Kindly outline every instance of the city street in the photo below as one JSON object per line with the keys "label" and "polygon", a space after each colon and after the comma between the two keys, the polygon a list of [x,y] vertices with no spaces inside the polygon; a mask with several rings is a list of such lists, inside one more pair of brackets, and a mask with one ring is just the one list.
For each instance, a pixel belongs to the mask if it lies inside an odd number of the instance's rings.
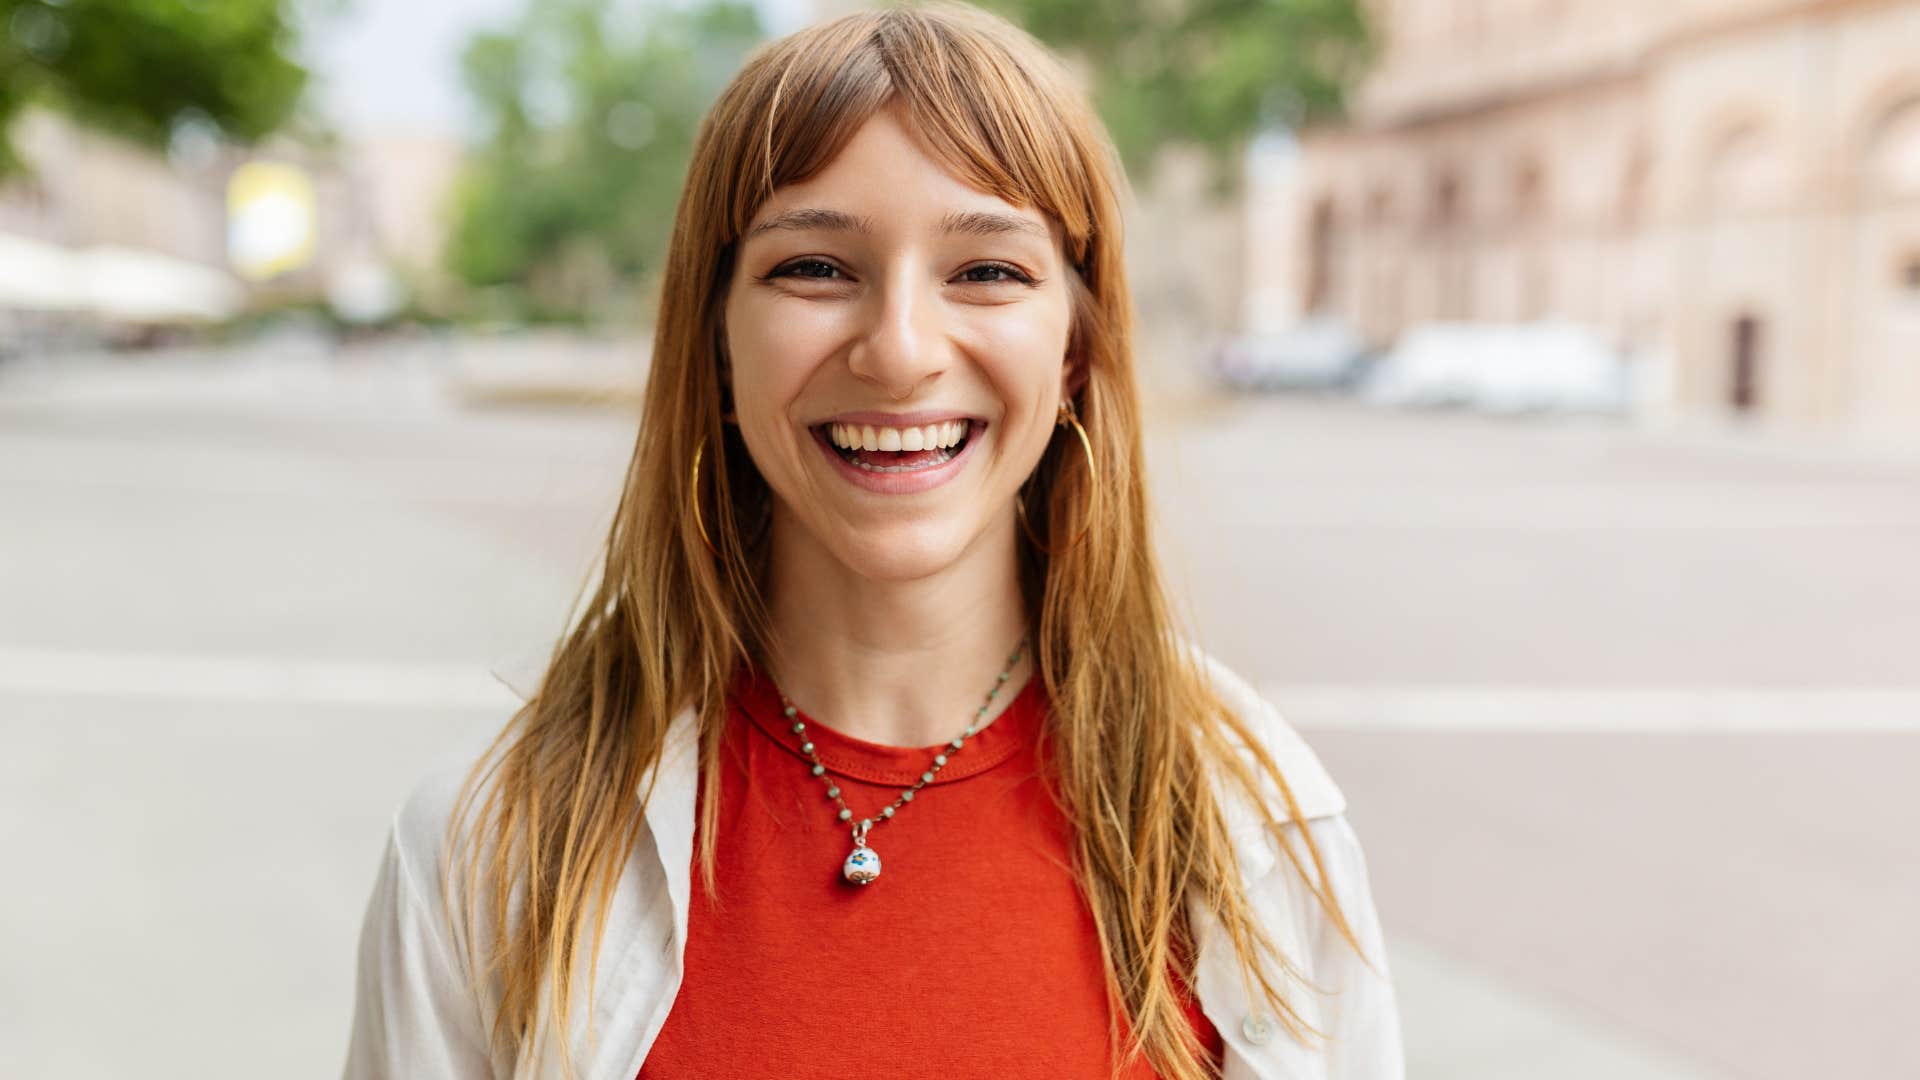
{"label": "city street", "polygon": [[[1415,1080],[1889,1079],[1920,1075],[1920,1053],[1905,1029],[1920,991],[1920,658],[1920,461],[1726,431],[1642,432],[1615,423],[1385,412],[1344,401],[1221,397],[1184,387],[1151,395],[1150,459],[1169,583],[1208,648],[1263,689],[1306,734],[1346,792],[1386,924]],[[460,407],[444,391],[445,345],[328,356],[310,352],[77,363],[72,370],[0,365],[0,830],[12,873],[0,910],[0,1077],[254,1077],[266,1070],[334,1075],[346,1049],[357,929],[391,814],[415,778],[443,753],[497,730],[543,663],[608,524],[634,431],[631,413],[553,403]]]}

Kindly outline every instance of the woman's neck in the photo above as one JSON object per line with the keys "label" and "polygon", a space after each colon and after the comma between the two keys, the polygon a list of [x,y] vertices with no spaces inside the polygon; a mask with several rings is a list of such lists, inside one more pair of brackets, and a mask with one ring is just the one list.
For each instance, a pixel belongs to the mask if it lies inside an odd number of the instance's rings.
{"label": "woman's neck", "polygon": [[1013,669],[1005,665],[1015,645],[1028,630],[1019,582],[1016,542],[1010,513],[1004,530],[993,528],[965,553],[935,574],[909,581],[878,581],[859,575],[799,527],[783,528],[776,516],[770,577],[771,673],[790,700],[814,720],[847,735],[891,746],[929,746],[952,739],[967,726],[1003,669],[1011,675],[988,709],[989,722],[1013,697],[1032,669],[1030,645]]}

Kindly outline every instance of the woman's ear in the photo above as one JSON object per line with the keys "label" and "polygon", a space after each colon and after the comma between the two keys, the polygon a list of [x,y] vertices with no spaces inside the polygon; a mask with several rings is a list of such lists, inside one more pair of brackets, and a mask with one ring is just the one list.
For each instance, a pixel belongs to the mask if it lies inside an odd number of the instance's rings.
{"label": "woman's ear", "polygon": [[1063,366],[1061,394],[1063,399],[1071,401],[1085,384],[1085,379],[1079,375],[1080,366],[1074,358],[1069,356]]}
{"label": "woman's ear", "polygon": [[1070,338],[1067,351],[1064,357],[1062,371],[1062,394],[1064,399],[1074,399],[1085,387],[1089,379],[1087,365],[1081,352],[1078,348],[1078,334],[1076,333]]}

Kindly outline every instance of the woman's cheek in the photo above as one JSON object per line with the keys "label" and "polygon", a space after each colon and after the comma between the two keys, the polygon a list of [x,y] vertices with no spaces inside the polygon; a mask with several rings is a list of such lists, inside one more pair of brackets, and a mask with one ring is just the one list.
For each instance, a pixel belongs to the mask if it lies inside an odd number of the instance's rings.
{"label": "woman's cheek", "polygon": [[1064,359],[1068,327],[1064,317],[1036,317],[1029,311],[1026,317],[982,321],[970,336],[974,343],[970,350],[996,369],[996,382],[1017,384],[1026,394],[1047,395],[1058,381]]}
{"label": "woman's cheek", "polygon": [[729,322],[729,341],[736,374],[752,381],[757,391],[765,392],[784,384],[812,351],[816,331],[806,320],[794,318],[777,303],[757,300],[741,306]]}
{"label": "woman's cheek", "polygon": [[848,338],[851,321],[848,305],[826,303],[795,297],[778,297],[760,307],[756,314],[753,336],[756,348],[771,364],[784,367],[812,367],[834,352],[840,342]]}

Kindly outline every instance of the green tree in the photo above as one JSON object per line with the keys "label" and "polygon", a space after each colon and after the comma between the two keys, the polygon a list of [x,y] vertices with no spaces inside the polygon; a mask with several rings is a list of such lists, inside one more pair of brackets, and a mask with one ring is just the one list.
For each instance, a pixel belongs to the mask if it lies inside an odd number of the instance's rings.
{"label": "green tree", "polygon": [[510,286],[533,299],[532,314],[577,317],[600,312],[659,267],[700,117],[762,33],[755,8],[740,0],[728,0],[688,9],[654,10],[626,20],[626,9],[591,0],[535,0],[516,27],[475,36],[462,56],[465,80],[489,127],[456,193],[447,263],[457,277],[475,286]]}
{"label": "green tree", "polygon": [[1265,128],[1294,128],[1339,115],[1345,90],[1367,62],[1373,45],[1359,0],[979,0],[999,10],[1063,53],[1080,57],[1092,73],[1096,103],[1131,173],[1143,176],[1161,146],[1185,142],[1205,149],[1214,163],[1218,190],[1225,193],[1237,183],[1239,157],[1250,138]]}
{"label": "green tree", "polygon": [[272,132],[290,116],[304,88],[307,72],[289,56],[294,37],[284,0],[225,0],[191,4],[176,0],[0,0],[0,176],[20,166],[6,135],[14,117],[29,104],[45,104],[87,123],[154,144],[163,143],[183,120],[211,124],[229,137],[247,143]]}
{"label": "green tree", "polygon": [[[447,263],[456,277],[474,286],[505,286],[533,300],[533,314],[578,316],[600,311],[658,268],[699,118],[762,32],[756,13],[747,0],[715,0],[696,8],[656,8],[629,20],[632,7],[593,0],[535,0],[510,28],[475,36],[462,59],[465,80],[489,127],[456,194]],[[1236,180],[1240,151],[1257,131],[1337,115],[1343,89],[1365,59],[1369,38],[1357,0],[984,0],[1093,70],[1095,99],[1131,170],[1140,175],[1163,144],[1188,141],[1212,153],[1223,192]]]}

